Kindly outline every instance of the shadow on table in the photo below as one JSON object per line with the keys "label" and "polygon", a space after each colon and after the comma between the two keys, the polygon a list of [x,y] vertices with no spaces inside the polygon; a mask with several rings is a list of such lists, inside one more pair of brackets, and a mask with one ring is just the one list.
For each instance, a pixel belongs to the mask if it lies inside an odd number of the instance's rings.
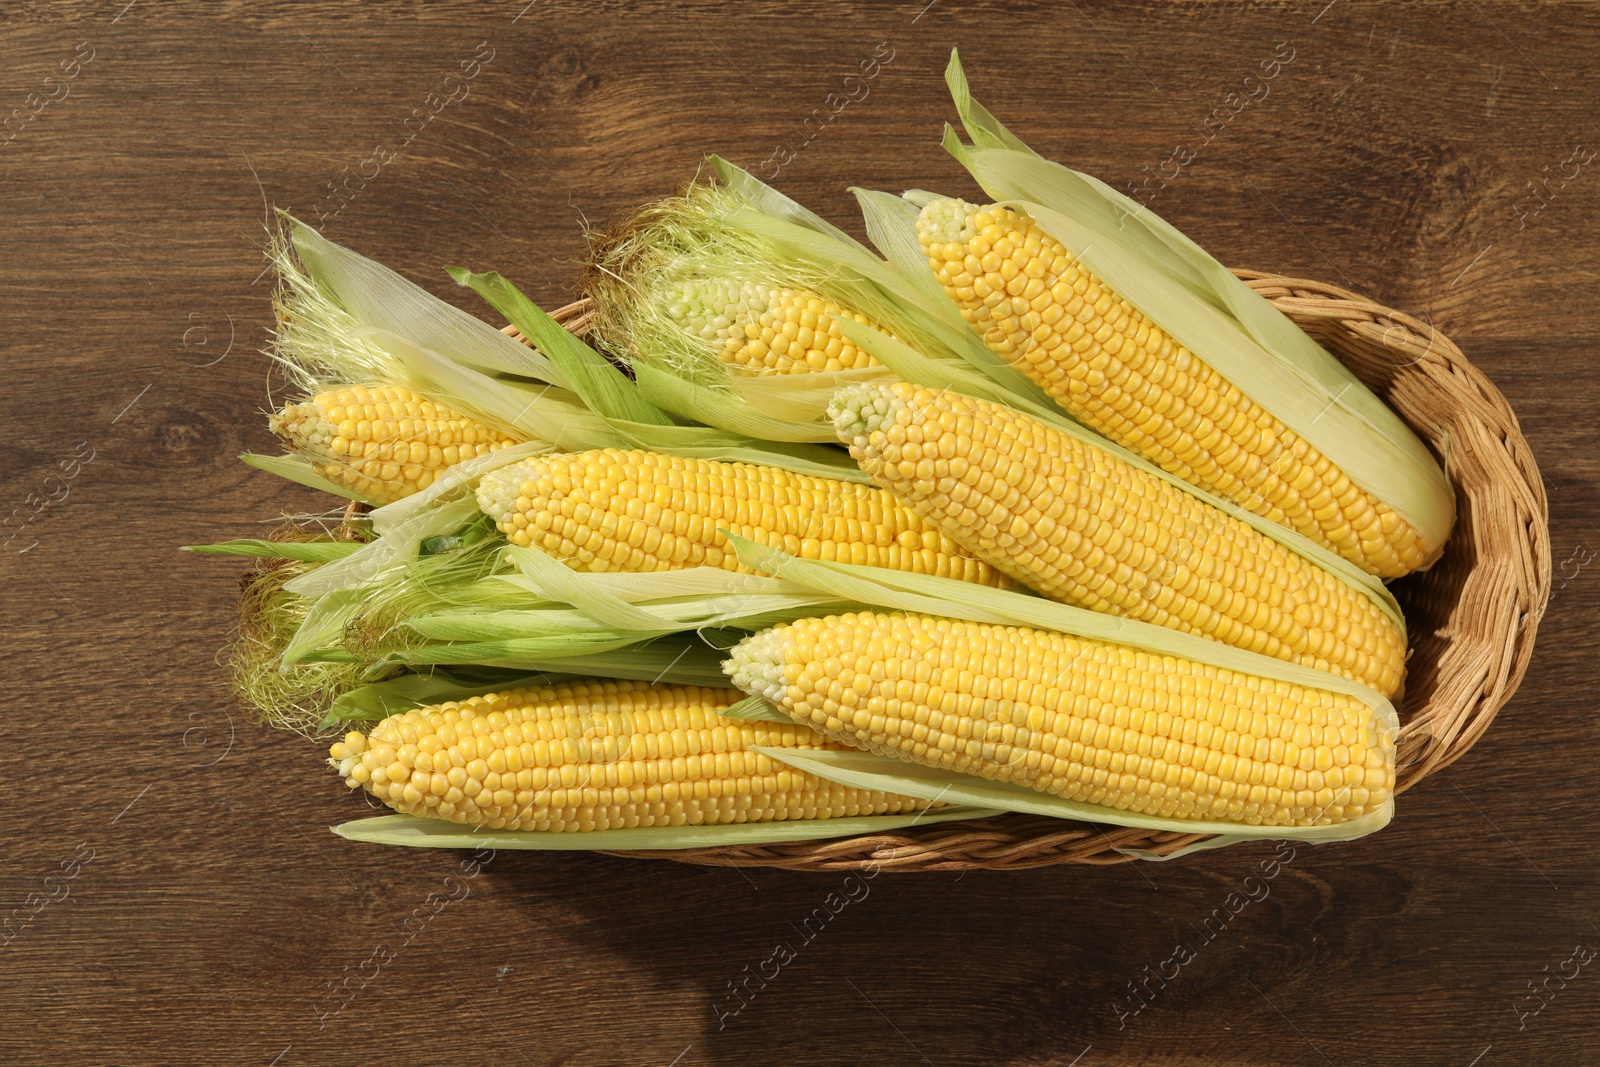
{"label": "shadow on table", "polygon": [[[1217,980],[1245,966],[1270,972],[1306,950],[1281,902],[1257,890],[1247,928],[1226,902],[1248,873],[1273,856],[1272,845],[1253,844],[1164,864],[905,874],[798,873],[764,868],[718,868],[586,854],[501,853],[486,871],[494,892],[541,916],[541,930],[587,958],[577,980],[594,982],[593,959],[611,957],[625,965],[592,995],[631,1014],[652,997],[639,987],[655,985],[664,1010],[657,1027],[668,1063],[686,1044],[679,1067],[694,1064],[1029,1063],[1069,1065],[1091,1045],[1102,1051],[1082,1061],[1091,1065],[1107,1052],[1144,1047],[1158,1029],[1152,1009],[1181,1010],[1207,998],[1236,1003],[1242,982]],[[1301,921],[1321,908],[1317,890],[1299,886],[1294,914]],[[1175,945],[1186,939],[1193,958],[1175,961]],[[685,995],[691,991],[695,1007],[683,1018]],[[1189,982],[1176,972],[1194,965]]]}

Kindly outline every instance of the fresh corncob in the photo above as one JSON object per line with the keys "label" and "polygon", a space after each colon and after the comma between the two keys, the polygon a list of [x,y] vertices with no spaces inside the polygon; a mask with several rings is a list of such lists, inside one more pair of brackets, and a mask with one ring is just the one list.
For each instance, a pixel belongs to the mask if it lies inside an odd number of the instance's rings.
{"label": "fresh corncob", "polygon": [[953,199],[937,199],[924,206],[917,223],[922,246],[941,285],[990,347],[1047,391],[1071,415],[1167,471],[1321,543],[1369,572],[1386,578],[1399,576],[1430,563],[1441,547],[1380,500],[1355,485],[1332,461],[1105,285],[1027,215],[999,206],[981,207]]}
{"label": "fresh corncob", "polygon": [[330,748],[330,760],[350,788],[362,788],[398,811],[492,830],[589,831],[639,827],[811,819],[916,811],[928,804],[908,797],[835,785],[749,749],[754,746],[811,750],[842,747],[803,727],[727,718],[718,713],[743,696],[734,690],[652,685],[641,682],[576,681],[545,688],[512,690],[413,710],[384,719],[366,736],[353,732]]}
{"label": "fresh corncob", "polygon": [[706,343],[721,361],[757,372],[781,374],[862,369],[879,364],[843,337],[834,316],[841,315],[871,326],[871,322],[810,291],[722,279],[684,282],[667,305],[668,314],[686,333]]}
{"label": "fresh corncob", "polygon": [[751,464],[688,459],[649,452],[606,450],[537,457],[483,475],[478,491],[479,505],[514,544],[539,548],[580,571],[658,571],[704,566],[745,571],[718,531],[725,530],[799,557],[869,565],[994,585],[1006,584],[1000,573],[969,554],[883,490],[871,486]]}
{"label": "fresh corncob", "polygon": [[1220,820],[1257,825],[1306,826],[1345,822],[1381,808],[1394,792],[1394,739],[1367,706],[1347,696],[1045,630],[971,623],[921,615],[861,613],[799,620],[755,634],[734,648],[725,669],[743,690],[765,698],[798,721],[853,747],[1027,787],[1069,799],[1166,818]]}
{"label": "fresh corncob", "polygon": [[991,402],[901,383],[851,385],[836,394],[831,411],[840,437],[865,473],[967,550],[1023,584],[1062,602],[1169,627],[1359,680],[1387,696],[1398,692],[1404,673],[1405,635],[1369,596],[1246,525],[1174,486],[1039,420]]}
{"label": "fresh corncob", "polygon": [[378,504],[391,503],[428,487],[449,466],[518,442],[513,438],[400,386],[357,385],[320,392],[306,402],[290,405],[269,419],[270,428],[291,450],[311,458],[320,474]]}

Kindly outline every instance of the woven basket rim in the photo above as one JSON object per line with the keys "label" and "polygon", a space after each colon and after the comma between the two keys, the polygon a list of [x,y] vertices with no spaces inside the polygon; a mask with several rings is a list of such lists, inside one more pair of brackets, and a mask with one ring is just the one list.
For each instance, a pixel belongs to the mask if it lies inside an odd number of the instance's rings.
{"label": "woven basket rim", "polygon": [[[1494,385],[1434,326],[1331,283],[1236,268],[1233,273],[1295,320],[1354,370],[1392,379],[1387,388],[1369,381],[1444,461],[1458,495],[1458,524],[1439,562],[1428,572],[1399,580],[1418,584],[1423,603],[1457,570],[1451,548],[1472,553],[1459,588],[1438,593],[1489,611],[1499,620],[1485,636],[1458,625],[1454,607],[1445,626],[1426,633],[1410,632],[1413,660],[1426,644],[1429,675],[1448,666],[1451,673],[1409,693],[1403,704],[1396,794],[1460,758],[1476,743],[1517,689],[1527,669],[1551,587],[1548,505],[1536,462],[1509,403]],[[1016,869],[1062,863],[1117,864],[1145,855],[1167,856],[1209,836],[1111,827],[1017,814],[860,836],[779,844],[663,851],[615,851],[607,854],[719,866],[759,866],[818,871],[879,870],[905,872],[968,869]],[[577,335],[587,334],[594,307],[586,297],[559,308],[552,316]],[[526,339],[509,324],[502,331],[526,344]]]}

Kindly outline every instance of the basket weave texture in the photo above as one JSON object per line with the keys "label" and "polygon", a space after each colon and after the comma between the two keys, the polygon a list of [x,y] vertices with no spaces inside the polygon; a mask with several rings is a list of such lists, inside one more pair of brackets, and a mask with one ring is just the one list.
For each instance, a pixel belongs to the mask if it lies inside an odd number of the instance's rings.
{"label": "basket weave texture", "polygon": [[[1454,761],[1477,741],[1515,691],[1526,670],[1552,583],[1546,492],[1529,447],[1505,398],[1453,343],[1426,324],[1333,285],[1238,269],[1235,274],[1305,329],[1390,405],[1444,462],[1456,493],[1457,522],[1441,559],[1428,570],[1399,579],[1391,586],[1407,618],[1410,645],[1398,756],[1397,794]],[[1203,835],[1098,826],[1044,817],[1014,814],[841,839],[721,848],[612,853],[718,866],[763,866],[812,871],[846,871],[871,867],[894,872],[1024,868],[1066,863],[1113,864],[1131,861],[1125,849],[1165,855],[1204,839]],[[557,311],[554,317],[575,333],[586,334],[592,308],[582,300]]]}

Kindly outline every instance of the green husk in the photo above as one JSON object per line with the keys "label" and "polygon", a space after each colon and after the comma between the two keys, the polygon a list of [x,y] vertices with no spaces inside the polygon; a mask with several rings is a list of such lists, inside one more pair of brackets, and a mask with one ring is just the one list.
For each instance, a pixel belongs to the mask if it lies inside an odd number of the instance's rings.
{"label": "green husk", "polygon": [[302,485],[348,499],[371,505],[377,504],[353,489],[331,481],[317,471],[315,465],[310,458],[296,454],[273,456],[250,453],[240,455],[241,460],[248,465]]}
{"label": "green husk", "polygon": [[290,542],[250,538],[205,545],[185,546],[185,550],[203,554],[225,555],[319,563],[327,562],[344,557],[359,549],[360,543],[345,541],[318,541]]}
{"label": "green husk", "polygon": [[405,674],[345,691],[333,700],[319,726],[320,730],[331,730],[350,724],[375,723],[389,716],[419,707],[522,688],[553,685],[576,676],[556,673],[527,673],[494,669],[472,668],[461,672],[439,668],[428,674]]}
{"label": "green husk", "polygon": [[[845,452],[835,447],[773,439],[759,439],[736,431],[730,432],[720,428],[677,426],[667,427],[630,424],[623,427],[633,447],[690,458],[727,462],[744,462],[779,467],[797,473],[861,482],[869,481]],[[653,386],[660,382],[676,395],[680,381],[669,376],[659,376],[641,364],[643,372],[640,388],[644,395],[660,399]],[[687,400],[685,410],[696,410],[700,399]]]}
{"label": "green husk", "polygon": [[[270,353],[304,396],[340,386],[377,383],[402,385],[521,440],[547,439],[566,448],[604,447],[615,439],[562,384],[550,363],[495,329],[439,299],[385,267],[321,237],[314,229],[284,213],[268,253],[279,276],[275,300],[277,326]],[[273,472],[294,477],[281,466]]]}
{"label": "green husk", "polygon": [[[725,649],[755,630],[824,610],[848,610],[852,605],[781,580],[711,568],[652,574],[583,574],[571,570],[535,549],[510,546],[486,517],[475,513],[468,521],[421,541],[417,554],[395,563],[375,578],[312,595],[295,592],[321,570],[348,566],[370,547],[305,533],[299,541],[243,539],[201,549],[213,553],[267,557],[276,579],[259,586],[243,607],[254,640],[236,691],[266,719],[311,735],[350,721],[371,721],[379,710],[400,708],[405,700],[459,699],[531,674],[626,678],[675,684],[728,685],[720,665]],[[468,675],[488,671],[480,685],[467,686]],[[274,695],[292,684],[294,700]]]}
{"label": "green husk", "polygon": [[336,834],[350,841],[412,847],[526,850],[596,850],[657,851],[738,846],[827,839],[876,834],[951,821],[992,817],[999,812],[969,807],[953,807],[908,814],[764,822],[653,827],[585,832],[557,832],[472,830],[447,821],[404,815],[387,815],[347,822],[330,828]]}
{"label": "green husk", "polygon": [[564,642],[514,639],[473,642],[436,642],[393,653],[374,664],[379,668],[402,666],[420,670],[441,666],[475,665],[527,672],[548,672],[664,683],[724,687],[730,685],[721,668],[724,649],[707,644],[691,634],[673,634],[643,642],[601,638],[575,638]]}
{"label": "green husk", "polygon": [[492,305],[548,356],[568,379],[589,409],[606,419],[670,426],[672,421],[654,406],[642,400],[631,382],[594,350],[564,329],[497,272],[476,273],[460,268],[446,268],[456,283],[470,288]]}
{"label": "green husk", "polygon": [[724,717],[787,724],[792,724],[793,720],[764,698],[756,696],[748,696],[721,712]]}
{"label": "green husk", "polygon": [[[363,546],[307,525],[290,525],[270,539],[244,539],[193,548],[201,553],[255,557],[262,562],[244,582],[237,630],[224,654],[231,691],[265,723],[315,738],[349,721],[368,721],[410,706],[577,675],[637,678],[689,684],[727,685],[718,666],[721,650],[688,637],[646,649],[635,643],[615,642],[617,651],[582,650],[538,658],[525,656],[508,667],[481,667],[469,659],[465,666],[445,670],[426,665],[426,638],[413,623],[449,619],[449,613],[473,605],[492,618],[494,609],[550,602],[503,579],[522,580],[500,556],[505,544],[482,515],[454,533],[432,540],[435,547],[374,585],[344,588],[318,596],[298,595],[291,587],[300,579],[355,555]],[[593,623],[569,608],[565,613],[579,623]],[[459,643],[440,642],[441,647],[459,649]]]}
{"label": "green husk", "polygon": [[759,746],[754,749],[791,766],[842,785],[893,792],[920,799],[1080,821],[1169,832],[1221,835],[1223,840],[1209,842],[1211,847],[1251,840],[1276,839],[1318,842],[1350,841],[1380,830],[1392,820],[1394,808],[1392,798],[1379,810],[1348,822],[1312,827],[1272,827],[1213,821],[1160,818],[1074,801],[1035,790],[914,763],[894,757],[859,751],[821,750],[794,750]]}
{"label": "green husk", "polygon": [[967,146],[947,127],[944,145],[994,200],[1024,211],[1120,295],[1334,462],[1355,484],[1386,503],[1432,541],[1442,545],[1454,520],[1454,494],[1442,467],[1404,422],[1315,340],[1182,233],[1148,209],[1092,177],[1045,160],[1019,140],[972,97],[955,51],[945,74],[961,120],[974,144]]}
{"label": "green husk", "polygon": [[311,313],[291,316],[288,325],[297,328],[296,318],[323,319],[328,327],[320,334],[329,344],[296,347],[295,360],[320,352],[332,357],[325,368],[334,375],[353,369],[365,380],[386,380],[391,363],[382,349],[350,338],[351,326],[370,327],[389,331],[456,364],[493,377],[505,376],[547,383],[572,393],[575,386],[551,361],[479,319],[443,301],[388,268],[322,237],[311,227],[282,212],[292,250],[285,247],[282,234],[272,254],[287,287],[290,311]]}

